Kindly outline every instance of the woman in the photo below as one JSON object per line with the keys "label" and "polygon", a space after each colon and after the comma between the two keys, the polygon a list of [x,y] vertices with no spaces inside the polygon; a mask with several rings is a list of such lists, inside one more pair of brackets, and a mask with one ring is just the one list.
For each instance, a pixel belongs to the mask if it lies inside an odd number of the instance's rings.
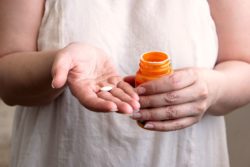
{"label": "woman", "polygon": [[[250,24],[248,7],[250,2],[246,0],[235,1],[207,0],[174,0],[156,1],[148,0],[140,1],[60,0],[1,0],[0,5],[0,56],[0,96],[7,104],[19,106],[16,112],[13,134],[12,166],[24,167],[35,166],[47,167],[66,166],[84,166],[88,167],[101,166],[125,166],[161,167],[165,166],[218,167],[225,167],[229,166],[227,153],[224,120],[221,116],[250,101],[250,93],[249,89],[250,79],[247,75],[250,71],[249,60]],[[127,82],[133,82],[133,77],[126,77],[124,82],[121,76],[134,75],[138,67],[139,55],[150,50],[162,50],[171,55],[173,65],[176,70],[173,75],[143,84],[134,90]],[[146,121],[144,129],[137,126],[135,119]],[[108,92],[100,90],[106,86],[113,86],[112,90]],[[132,114],[131,119],[125,114]]]}

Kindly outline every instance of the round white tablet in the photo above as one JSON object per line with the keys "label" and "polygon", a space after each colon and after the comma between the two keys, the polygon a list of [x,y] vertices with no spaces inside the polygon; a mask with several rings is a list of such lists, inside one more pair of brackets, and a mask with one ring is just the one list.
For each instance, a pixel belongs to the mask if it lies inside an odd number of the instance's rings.
{"label": "round white tablet", "polygon": [[111,86],[105,86],[101,88],[100,87],[100,91],[108,92],[112,90],[113,87]]}

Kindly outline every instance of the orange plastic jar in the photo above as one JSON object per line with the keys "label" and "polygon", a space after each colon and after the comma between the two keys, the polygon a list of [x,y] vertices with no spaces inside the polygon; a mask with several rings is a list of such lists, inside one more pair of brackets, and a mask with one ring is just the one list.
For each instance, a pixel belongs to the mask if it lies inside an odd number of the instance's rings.
{"label": "orange plastic jar", "polygon": [[139,69],[136,74],[135,81],[135,85],[137,86],[145,82],[153,80],[173,73],[173,70],[169,56],[166,53],[162,52],[147,52],[142,55],[140,59]]}

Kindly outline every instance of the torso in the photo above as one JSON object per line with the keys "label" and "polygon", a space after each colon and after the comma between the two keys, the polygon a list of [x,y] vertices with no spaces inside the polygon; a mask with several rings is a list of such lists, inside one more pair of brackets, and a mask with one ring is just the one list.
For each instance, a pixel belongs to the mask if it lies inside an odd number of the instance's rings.
{"label": "torso", "polygon": [[[215,117],[207,115],[198,124],[180,131],[163,133],[157,132],[150,132],[142,129],[132,120],[127,116],[114,113],[107,114],[95,113],[87,110],[75,99],[68,89],[58,99],[48,106],[30,108],[21,106],[16,113],[14,132],[14,139],[13,164],[27,167],[32,166],[71,167],[75,166],[98,167],[108,167],[112,166],[119,167],[153,167],[163,167],[168,166],[175,167],[228,167],[228,162],[224,122],[223,117]],[[134,75],[137,69],[140,56],[143,52],[155,50],[167,52],[171,57],[174,68],[180,68],[193,66],[198,67],[213,68],[217,57],[217,40],[215,27],[210,15],[209,8],[206,0],[167,0],[161,1],[143,0],[139,1],[125,0],[47,0],[45,13],[41,27],[38,43],[40,51],[63,47],[69,43],[75,41],[86,42],[103,49],[108,53],[116,65],[120,75]]]}

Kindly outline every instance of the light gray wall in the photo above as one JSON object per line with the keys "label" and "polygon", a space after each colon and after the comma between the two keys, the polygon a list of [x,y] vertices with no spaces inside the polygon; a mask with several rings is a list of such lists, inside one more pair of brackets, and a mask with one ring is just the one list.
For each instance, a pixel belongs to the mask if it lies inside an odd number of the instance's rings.
{"label": "light gray wall", "polygon": [[10,150],[10,141],[11,133],[12,123],[14,112],[14,108],[9,107],[3,104],[0,99],[0,167],[6,167],[8,166]]}
{"label": "light gray wall", "polygon": [[[250,116],[250,105],[240,109],[226,116],[227,131],[228,137],[228,142],[230,155],[231,167],[250,167],[250,120],[249,122]],[[10,142],[11,128],[14,108],[8,107],[0,101],[0,167],[6,167],[8,166],[10,150]]]}
{"label": "light gray wall", "polygon": [[227,133],[228,139],[229,153],[230,155],[231,167],[250,167],[250,105],[248,105],[233,112],[226,116]]}

